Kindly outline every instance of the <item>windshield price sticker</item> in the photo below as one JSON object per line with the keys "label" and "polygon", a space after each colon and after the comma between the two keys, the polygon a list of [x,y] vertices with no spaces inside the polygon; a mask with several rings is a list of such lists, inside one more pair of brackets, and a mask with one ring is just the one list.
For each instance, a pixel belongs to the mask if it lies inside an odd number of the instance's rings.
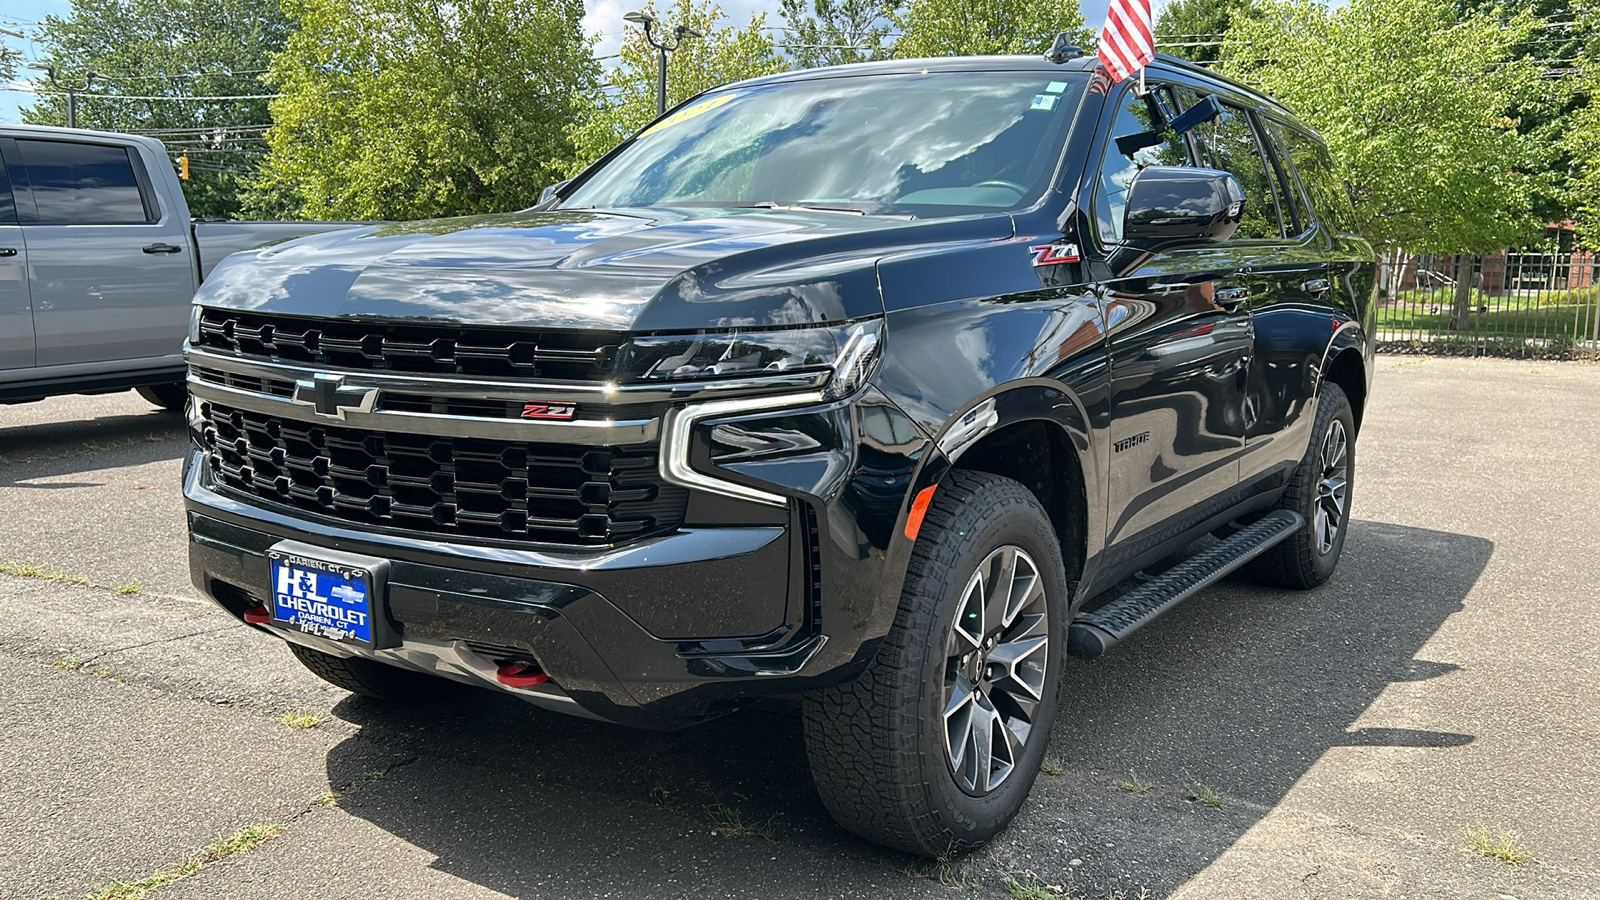
{"label": "windshield price sticker", "polygon": [[734,98],[734,94],[725,94],[720,96],[707,99],[672,114],[641,132],[640,137],[662,130],[703,114],[729,102]]}
{"label": "windshield price sticker", "polygon": [[341,641],[372,642],[369,574],[361,569],[288,555],[271,559],[271,576],[274,596],[272,614],[274,619],[310,634]]}
{"label": "windshield price sticker", "polygon": [[1030,108],[1032,110],[1037,110],[1052,111],[1060,96],[1053,94],[1040,94],[1033,97]]}

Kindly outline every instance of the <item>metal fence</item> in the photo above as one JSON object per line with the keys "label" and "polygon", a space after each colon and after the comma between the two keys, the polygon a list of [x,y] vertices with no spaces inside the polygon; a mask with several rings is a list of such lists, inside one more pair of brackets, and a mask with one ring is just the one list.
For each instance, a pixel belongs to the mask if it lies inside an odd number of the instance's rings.
{"label": "metal fence", "polygon": [[1377,313],[1377,341],[1381,352],[1600,361],[1600,291],[1595,254],[1588,252],[1557,254],[1503,252],[1480,257],[1386,254],[1380,263],[1380,298]]}

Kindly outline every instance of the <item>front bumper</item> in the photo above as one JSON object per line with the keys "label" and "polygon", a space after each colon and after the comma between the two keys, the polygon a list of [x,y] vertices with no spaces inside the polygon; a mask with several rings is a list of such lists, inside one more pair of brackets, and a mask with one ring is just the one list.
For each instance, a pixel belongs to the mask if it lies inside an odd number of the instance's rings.
{"label": "front bumper", "polygon": [[[234,497],[216,488],[197,448],[185,466],[184,492],[189,521],[191,577],[198,588],[242,621],[245,609],[269,599],[267,549],[284,540],[390,560],[383,612],[402,641],[394,650],[368,650],[265,625],[253,626],[335,655],[356,655],[512,693],[544,707],[639,727],[674,728],[721,714],[751,699],[836,684],[860,673],[892,623],[910,543],[895,539],[913,486],[908,471],[924,447],[919,435],[904,447],[875,440],[887,403],[871,391],[866,398],[784,416],[782,433],[791,434],[803,415],[826,419],[838,439],[779,460],[729,460],[728,470],[754,484],[785,489],[789,505],[766,524],[690,524],[674,533],[613,548],[534,548],[455,543],[427,535],[381,534]],[[534,688],[507,687],[495,679],[495,665],[508,659],[534,662],[551,680]]]}

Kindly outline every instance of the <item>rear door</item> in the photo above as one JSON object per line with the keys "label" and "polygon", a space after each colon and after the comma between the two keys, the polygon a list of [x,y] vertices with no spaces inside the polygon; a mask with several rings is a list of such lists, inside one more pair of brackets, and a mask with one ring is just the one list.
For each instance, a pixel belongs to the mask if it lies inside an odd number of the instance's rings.
{"label": "rear door", "polygon": [[16,213],[11,187],[3,166],[0,166],[0,371],[29,368],[35,364],[34,327],[26,273],[27,252],[21,228],[17,223]]}
{"label": "rear door", "polygon": [[0,141],[18,199],[17,208],[27,246],[37,365],[45,366],[174,356],[180,351],[196,280],[185,215],[162,207],[136,147],[85,140],[18,138]]}

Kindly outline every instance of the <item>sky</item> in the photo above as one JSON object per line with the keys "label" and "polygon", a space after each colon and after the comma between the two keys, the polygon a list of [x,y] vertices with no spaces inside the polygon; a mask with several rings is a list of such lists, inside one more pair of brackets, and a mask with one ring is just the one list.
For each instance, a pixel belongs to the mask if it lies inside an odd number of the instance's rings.
{"label": "sky", "polygon": [[[643,6],[643,0],[586,0],[585,31],[599,36],[595,54],[605,56],[617,53],[625,26],[622,16],[628,11]],[[31,33],[47,14],[66,16],[70,11],[69,0],[0,0],[0,28]],[[782,25],[782,19],[778,12],[778,0],[719,0],[733,22],[744,23],[753,12],[766,11],[768,26]],[[25,81],[20,80],[0,86],[0,122],[14,123],[20,121],[19,106],[31,105]],[[1104,18],[1107,0],[1081,0],[1080,7],[1088,26],[1098,29]],[[31,39],[0,36],[0,42],[21,52],[25,63],[39,58],[39,49]],[[19,79],[25,79],[38,73],[19,71]],[[1154,5],[1157,15],[1165,2],[1158,0]]]}

